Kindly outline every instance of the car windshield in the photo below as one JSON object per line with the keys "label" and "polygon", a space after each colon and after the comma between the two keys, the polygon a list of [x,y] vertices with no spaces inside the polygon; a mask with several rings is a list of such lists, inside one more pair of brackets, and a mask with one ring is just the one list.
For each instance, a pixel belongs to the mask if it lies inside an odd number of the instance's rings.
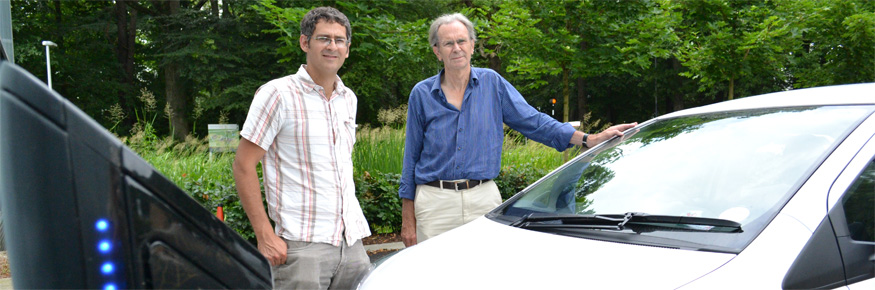
{"label": "car windshield", "polygon": [[[635,243],[628,236],[632,234],[640,236],[639,240],[662,245],[698,245],[697,249],[727,252],[740,252],[777,213],[813,171],[842,140],[874,110],[872,106],[821,106],[817,107],[762,109],[703,114],[651,121],[627,132],[623,139],[616,138],[575,158],[515,196],[489,216],[494,219],[513,222],[518,226],[527,218],[538,216],[534,230],[548,231],[550,224],[573,224],[577,227],[557,227],[551,232],[585,238],[614,239]],[[566,216],[612,216],[620,221],[625,213],[716,219],[736,222],[742,230],[708,231],[714,227],[700,224],[658,226],[657,230],[607,229],[582,224],[580,217],[574,222],[561,222]]]}

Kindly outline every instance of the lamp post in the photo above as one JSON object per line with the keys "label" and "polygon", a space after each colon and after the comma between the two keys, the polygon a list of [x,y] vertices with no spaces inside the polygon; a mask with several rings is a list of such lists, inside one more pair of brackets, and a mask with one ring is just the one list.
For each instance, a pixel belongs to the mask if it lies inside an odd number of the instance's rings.
{"label": "lamp post", "polygon": [[49,47],[51,46],[53,47],[57,47],[57,44],[51,41],[45,40],[40,43],[46,48],[46,54],[47,76],[47,82],[49,87],[52,88],[51,74],[50,57],[50,51]]}

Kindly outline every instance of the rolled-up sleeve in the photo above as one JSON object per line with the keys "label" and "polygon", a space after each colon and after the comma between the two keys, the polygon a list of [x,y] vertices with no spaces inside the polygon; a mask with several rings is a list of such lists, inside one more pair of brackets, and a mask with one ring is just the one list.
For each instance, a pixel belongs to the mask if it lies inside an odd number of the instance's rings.
{"label": "rolled-up sleeve", "polygon": [[271,84],[265,84],[257,90],[254,97],[247,115],[247,118],[241,131],[241,137],[257,145],[266,151],[268,150],[280,128],[281,118],[280,110],[282,97],[279,91]]}

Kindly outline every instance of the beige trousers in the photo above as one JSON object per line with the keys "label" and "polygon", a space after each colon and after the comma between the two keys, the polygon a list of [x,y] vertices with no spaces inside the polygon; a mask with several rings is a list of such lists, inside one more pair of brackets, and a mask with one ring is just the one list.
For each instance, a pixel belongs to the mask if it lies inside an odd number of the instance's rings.
{"label": "beige trousers", "polygon": [[462,225],[482,216],[501,204],[501,196],[496,184],[491,180],[472,188],[458,191],[451,189],[443,189],[427,185],[417,185],[414,203],[416,226],[417,242],[419,243]]}

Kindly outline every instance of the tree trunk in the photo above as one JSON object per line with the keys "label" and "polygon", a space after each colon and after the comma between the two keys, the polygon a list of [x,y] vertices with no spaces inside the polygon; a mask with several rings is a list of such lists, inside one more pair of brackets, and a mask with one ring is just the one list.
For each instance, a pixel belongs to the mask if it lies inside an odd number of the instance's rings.
{"label": "tree trunk", "polygon": [[210,0],[210,7],[212,15],[215,18],[219,18],[219,9],[218,0]]}
{"label": "tree trunk", "polygon": [[[177,140],[184,140],[190,131],[185,116],[187,101],[184,91],[183,85],[180,79],[180,68],[178,63],[172,59],[165,58],[163,68],[165,83],[166,100],[170,108],[170,114],[169,118],[172,126],[172,136]],[[180,9],[180,4],[178,0],[164,2],[166,8],[165,13],[170,16],[178,14]],[[174,29],[171,27],[165,27],[165,29]]]}
{"label": "tree trunk", "polygon": [[569,102],[570,97],[569,88],[570,85],[568,80],[569,70],[565,64],[563,64],[562,67],[563,76],[562,77],[563,99],[563,122],[569,122],[569,113],[570,109]]}
{"label": "tree trunk", "polygon": [[504,72],[502,68],[502,62],[500,58],[497,54],[498,53],[494,53],[487,56],[488,61],[489,65],[489,68],[497,72],[501,75],[504,76]]}
{"label": "tree trunk", "polygon": [[232,0],[226,0],[222,1],[222,18],[228,18],[232,17],[231,10],[230,12],[230,7],[229,2]]}
{"label": "tree trunk", "polygon": [[679,76],[680,71],[682,67],[679,60],[675,57],[671,57],[671,64],[673,73],[673,77],[676,81],[676,85],[675,89],[671,90],[672,92],[670,96],[672,103],[672,111],[678,111],[684,109],[683,98],[683,94],[681,89],[685,80],[685,79]]}
{"label": "tree trunk", "polygon": [[118,105],[126,112],[132,111],[127,102],[129,95],[132,91],[134,78],[134,50],[136,30],[136,10],[129,10],[124,1],[117,1],[115,5],[115,10],[117,26],[117,32],[116,55],[120,66],[121,72],[119,76],[121,84],[126,89],[119,91]]}
{"label": "tree trunk", "polygon": [[183,88],[179,76],[179,66],[177,63],[170,61],[164,67],[165,86],[166,100],[170,107],[170,116],[167,117],[171,120],[172,130],[172,134],[175,139],[180,141],[185,139],[189,132],[189,127],[185,118],[186,106],[187,100],[183,92]]}
{"label": "tree trunk", "polygon": [[[577,94],[578,118],[581,122],[581,128],[588,128],[587,124],[583,124],[584,117],[588,111],[588,107],[587,98],[588,90],[585,78],[583,77],[578,77],[576,83],[577,81]],[[585,41],[580,41],[580,48],[581,52],[585,52],[588,47],[588,43]]]}
{"label": "tree trunk", "polygon": [[730,100],[734,99],[734,83],[735,79],[734,76],[731,76],[728,90],[728,94],[727,99]]}
{"label": "tree trunk", "polygon": [[[62,17],[61,2],[60,0],[56,0],[52,3],[54,3],[54,12],[56,24],[60,25],[62,21]],[[55,41],[59,42],[59,40],[55,38],[54,42]]]}

